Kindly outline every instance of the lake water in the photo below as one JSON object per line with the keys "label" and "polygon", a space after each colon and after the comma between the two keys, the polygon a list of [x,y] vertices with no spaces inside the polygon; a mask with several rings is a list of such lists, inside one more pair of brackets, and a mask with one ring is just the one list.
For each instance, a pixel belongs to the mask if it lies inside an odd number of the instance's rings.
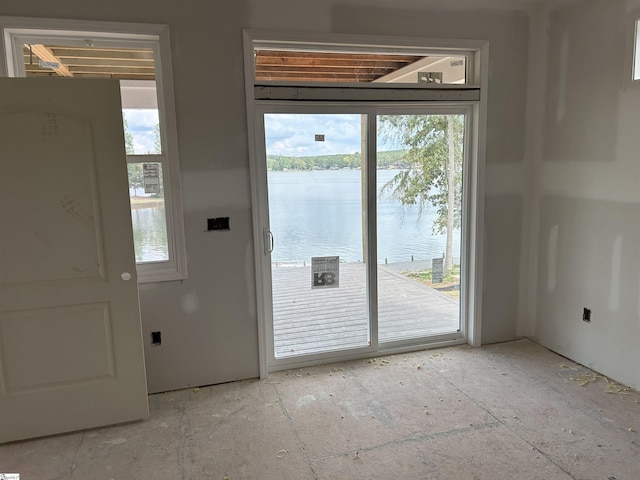
{"label": "lake water", "polygon": [[[309,263],[312,256],[326,256],[339,255],[342,261],[354,262],[363,260],[361,184],[361,172],[357,170],[318,170],[314,171],[268,171],[269,193],[270,229],[274,236],[274,249],[271,262],[286,263]],[[381,189],[399,170],[377,170],[377,194],[378,263],[391,263],[415,260],[429,260],[443,255],[446,244],[446,235],[433,235],[432,227],[437,211],[432,207],[425,208],[420,217],[418,206],[406,207],[386,194],[380,194]],[[460,231],[455,231],[453,258],[460,258]]]}
{"label": "lake water", "polygon": [[[275,249],[272,253],[272,261],[282,264],[309,264],[312,256],[340,256],[342,261],[355,262],[363,260],[361,185],[361,172],[357,170],[320,170],[310,171],[269,172],[270,229],[273,233]],[[434,207],[427,207],[419,217],[417,205],[409,209],[387,194],[377,194],[378,263],[391,263],[412,261],[427,260],[442,256],[445,250],[446,235],[433,235],[432,227],[436,214]],[[164,207],[138,208],[132,210],[133,229],[137,262],[166,261],[168,256]],[[399,170],[378,170],[377,189],[379,193],[384,184],[396,174]],[[460,244],[460,231],[455,231],[453,258],[459,258]]]}
{"label": "lake water", "polygon": [[132,214],[132,222],[135,250],[136,262],[160,262],[169,260],[165,212],[164,206],[158,206],[147,208],[133,208],[131,212]]}

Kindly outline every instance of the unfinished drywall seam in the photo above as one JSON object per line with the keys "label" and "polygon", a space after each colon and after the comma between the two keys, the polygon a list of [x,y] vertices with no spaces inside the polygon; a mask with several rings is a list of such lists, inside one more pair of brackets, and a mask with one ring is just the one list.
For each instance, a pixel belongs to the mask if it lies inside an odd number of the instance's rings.
{"label": "unfinished drywall seam", "polygon": [[528,178],[530,182],[523,184],[523,226],[520,288],[519,293],[519,315],[516,332],[520,336],[535,338],[537,313],[537,276],[540,211],[540,182],[542,163],[542,132],[544,113],[544,100],[546,96],[546,70],[548,50],[548,7],[542,6],[530,11],[529,51],[525,129],[524,178]]}

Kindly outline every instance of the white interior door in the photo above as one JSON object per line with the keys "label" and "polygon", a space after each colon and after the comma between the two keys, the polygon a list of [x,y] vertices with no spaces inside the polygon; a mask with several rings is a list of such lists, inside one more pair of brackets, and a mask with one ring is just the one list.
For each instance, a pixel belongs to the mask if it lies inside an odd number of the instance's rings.
{"label": "white interior door", "polygon": [[119,88],[117,81],[25,78],[0,78],[0,307],[0,443],[140,419],[149,416],[130,213]]}

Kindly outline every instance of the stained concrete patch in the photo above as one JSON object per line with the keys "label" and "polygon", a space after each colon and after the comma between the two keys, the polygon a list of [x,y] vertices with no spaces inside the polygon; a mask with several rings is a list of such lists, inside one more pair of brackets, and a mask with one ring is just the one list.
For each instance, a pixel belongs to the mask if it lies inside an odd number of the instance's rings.
{"label": "stained concrete patch", "polygon": [[208,478],[253,479],[276,478],[312,478],[310,468],[283,412],[276,394],[270,386],[258,381],[245,381],[211,387],[170,392],[151,397],[151,418],[147,421],[88,432],[77,453],[70,479],[108,478],[168,478],[195,479]]}
{"label": "stained concrete patch", "polygon": [[[281,396],[284,407],[289,411],[295,431],[312,459],[342,452],[369,448],[382,442],[395,441],[418,434],[442,432],[458,428],[495,423],[495,419],[464,396],[454,387],[441,381],[436,374],[425,369],[417,369],[413,363],[406,366],[401,361],[383,360],[388,363],[387,374],[380,373],[367,361],[352,362],[346,366],[337,368],[315,367],[305,370],[303,375],[290,382],[281,382],[274,386]],[[306,396],[313,396],[316,400],[312,403],[299,402]],[[273,376],[274,381],[281,377]]]}
{"label": "stained concrete patch", "polygon": [[20,473],[22,478],[45,479],[57,479],[66,478],[74,460],[75,453],[83,440],[83,433],[74,433],[59,436],[18,442],[10,444],[0,445],[0,472],[7,473]]}
{"label": "stained concrete patch", "polygon": [[164,479],[356,479],[557,480],[570,478],[619,480],[640,478],[640,393],[622,388],[609,389],[610,383],[600,377],[585,383],[571,378],[593,378],[593,372],[526,340],[480,348],[457,347],[273,373],[267,381],[244,381],[149,396],[151,417],[146,421],[0,446],[0,467],[23,474],[23,478],[81,480],[145,478]]}
{"label": "stained concrete patch", "polygon": [[303,407],[306,405],[310,404],[316,400],[316,397],[312,395],[305,395],[301,397],[296,401],[296,407],[299,408]]}

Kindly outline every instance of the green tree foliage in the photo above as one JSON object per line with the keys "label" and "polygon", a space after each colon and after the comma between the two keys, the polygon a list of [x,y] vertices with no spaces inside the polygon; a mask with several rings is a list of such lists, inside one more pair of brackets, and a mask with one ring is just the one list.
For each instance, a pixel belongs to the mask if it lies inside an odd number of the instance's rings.
{"label": "green tree foliage", "polygon": [[437,217],[433,225],[433,233],[446,234],[447,238],[445,257],[445,270],[452,268],[452,247],[453,231],[460,228],[461,214],[464,119],[463,115],[386,115],[380,117],[379,134],[383,140],[394,142],[404,147],[402,158],[407,167],[393,177],[382,189],[407,206],[418,205],[420,215],[429,203],[437,209]]}
{"label": "green tree foliage", "polygon": [[[277,155],[270,155],[267,159],[267,166],[269,170],[277,171],[288,170],[312,170],[341,169],[345,168],[356,169],[361,168],[362,162],[362,157],[360,152],[356,152],[352,154],[343,154],[299,157],[293,157]],[[378,152],[378,168],[405,168],[409,166],[403,159],[404,152],[400,151],[391,152]]]}
{"label": "green tree foliage", "polygon": [[[130,188],[134,188],[134,194],[136,197],[140,193],[144,193],[144,163],[156,163],[154,162],[136,162],[127,164],[128,175]],[[127,155],[135,155],[134,139],[132,134],[128,129],[127,119],[123,119],[125,143],[125,150]],[[162,154],[160,132],[159,125],[157,124],[153,127],[154,139],[154,151],[147,152],[147,154]],[[155,198],[164,198],[164,191],[162,165],[159,163],[159,170],[160,191],[149,196]]]}
{"label": "green tree foliage", "polygon": [[[159,187],[159,192],[157,193],[152,194],[151,197],[156,198],[164,198],[164,187],[163,172],[163,168],[161,163],[157,163],[158,167]],[[144,163],[148,163],[150,162],[146,162]],[[152,162],[155,163],[157,162]]]}
{"label": "green tree foliage", "polygon": [[[143,171],[141,163],[127,163],[127,166],[129,182],[130,187],[134,189],[134,195],[138,195],[138,189],[143,188]],[[128,129],[128,124],[126,119],[123,119],[125,143],[125,150],[127,155],[132,155],[135,153],[134,148],[134,141],[133,136]]]}
{"label": "green tree foliage", "polygon": [[133,136],[129,130],[128,123],[126,119],[127,118],[123,118],[123,123],[125,140],[125,144],[126,154],[130,155],[134,154],[134,141]]}
{"label": "green tree foliage", "polygon": [[[149,153],[156,154],[162,154],[162,145],[160,131],[160,127],[158,123],[153,127],[154,139],[154,151]],[[164,191],[163,170],[162,165],[158,163],[159,167],[159,185],[160,191],[157,193],[152,195],[152,197],[157,198],[164,198]]]}
{"label": "green tree foliage", "polygon": [[150,153],[156,154],[160,154],[162,153],[162,149],[160,132],[160,128],[159,124],[157,124],[153,127],[154,139],[154,151]]}
{"label": "green tree foliage", "polygon": [[127,165],[129,181],[130,187],[134,189],[134,195],[138,196],[138,189],[143,188],[143,169],[141,163],[128,163]]}

